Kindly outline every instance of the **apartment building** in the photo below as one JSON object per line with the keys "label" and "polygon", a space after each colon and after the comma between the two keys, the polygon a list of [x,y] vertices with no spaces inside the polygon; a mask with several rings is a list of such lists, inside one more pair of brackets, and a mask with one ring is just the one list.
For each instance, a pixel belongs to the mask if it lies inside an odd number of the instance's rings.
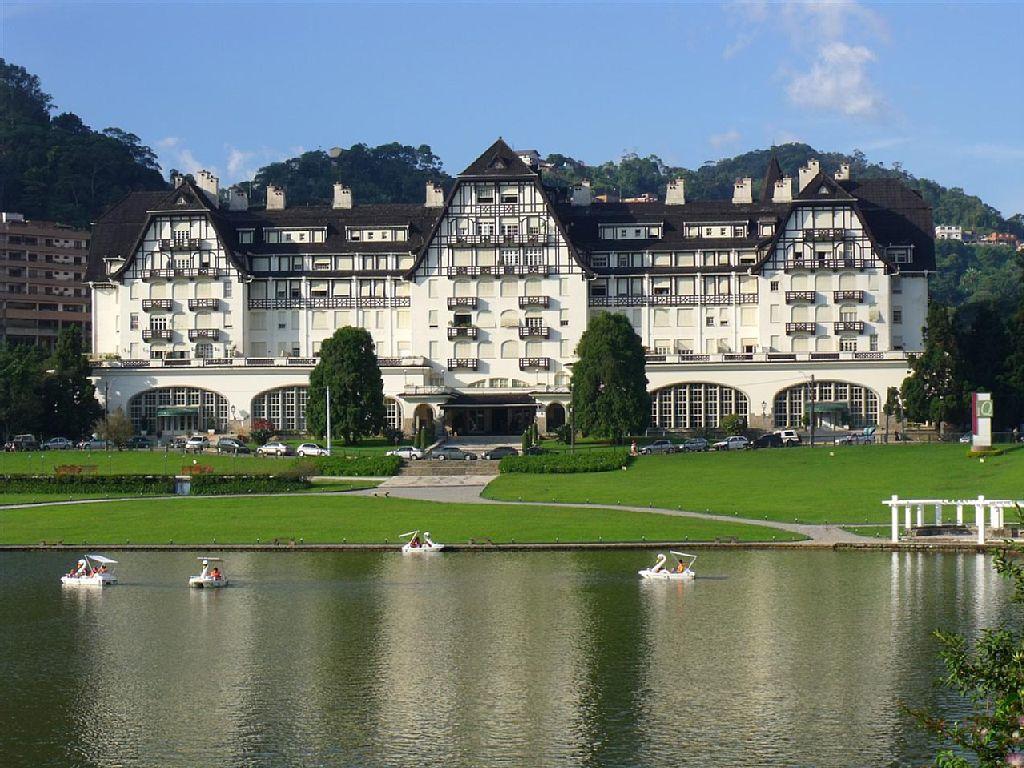
{"label": "apartment building", "polygon": [[81,326],[85,340],[91,336],[90,290],[85,281],[90,236],[88,232],[51,222],[26,220],[20,213],[0,212],[0,340],[12,344],[30,344],[52,349],[60,329],[70,325]]}
{"label": "apartment building", "polygon": [[392,425],[410,432],[422,424],[451,427],[462,433],[515,433],[535,419],[547,430],[565,422],[576,345],[595,312],[625,314],[648,349],[647,374],[653,397],[652,424],[676,431],[717,426],[723,416],[738,412],[755,426],[790,426],[804,421],[811,396],[822,427],[877,424],[888,386],[898,386],[908,372],[907,353],[922,348],[928,274],[934,270],[934,231],[930,210],[917,193],[894,179],[853,180],[847,167],[829,176],[813,161],[790,177],[773,157],[763,180],[738,179],[731,200],[688,200],[683,180],[670,182],[664,201],[597,203],[588,182],[563,191],[547,185],[532,152],[516,153],[499,139],[458,176],[450,192],[428,183],[422,205],[358,205],[349,189],[337,183],[331,206],[288,207],[286,190],[270,186],[265,207],[253,208],[236,187],[222,197],[217,178],[205,172],[167,192],[134,192],[111,209],[95,226],[88,276],[93,291],[95,367],[112,406],[123,406],[142,432],[176,432],[197,429],[241,429],[254,418],[269,418],[279,430],[303,430],[309,374],[324,339],[345,324],[366,327],[375,341]]}

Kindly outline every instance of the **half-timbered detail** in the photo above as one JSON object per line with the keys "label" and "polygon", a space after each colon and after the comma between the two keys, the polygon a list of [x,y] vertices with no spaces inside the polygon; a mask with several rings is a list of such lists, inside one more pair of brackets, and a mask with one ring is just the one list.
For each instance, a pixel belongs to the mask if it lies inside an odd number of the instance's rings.
{"label": "half-timbered detail", "polygon": [[361,205],[344,184],[335,184],[331,205],[288,207],[284,188],[271,187],[267,207],[252,207],[237,187],[222,197],[215,177],[205,172],[164,192],[131,193],[96,224],[90,255],[97,371],[110,405],[130,408],[139,430],[242,429],[254,418],[267,418],[280,430],[304,429],[308,375],[326,338],[342,325],[362,326],[374,339],[393,423],[409,432],[421,424],[462,427],[461,431],[520,429],[534,415],[544,424],[548,413],[565,413],[575,350],[591,316],[604,311],[626,315],[646,347],[653,425],[679,430],[713,427],[733,412],[762,427],[794,423],[802,405],[797,393],[811,381],[828,382],[838,406],[821,418],[860,424],[877,417],[877,402],[907,374],[907,352],[922,348],[928,275],[934,268],[931,213],[919,195],[895,179],[852,180],[847,169],[830,177],[813,160],[790,178],[772,157],[758,194],[752,179],[737,179],[731,200],[687,200],[682,179],[670,182],[664,202],[596,203],[586,181],[567,191],[546,185],[540,166],[499,139],[457,177],[448,192],[429,182],[422,204]]}

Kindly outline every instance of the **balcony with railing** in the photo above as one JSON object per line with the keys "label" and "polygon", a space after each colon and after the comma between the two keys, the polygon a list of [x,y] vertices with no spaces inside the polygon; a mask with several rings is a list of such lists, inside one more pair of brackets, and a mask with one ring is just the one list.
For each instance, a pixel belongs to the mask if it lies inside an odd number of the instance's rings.
{"label": "balcony with railing", "polygon": [[551,269],[547,264],[539,264],[521,265],[511,264],[509,265],[503,265],[502,270],[503,274],[507,276],[531,276],[533,275],[546,276],[550,273]]}
{"label": "balcony with railing", "polygon": [[447,330],[447,339],[454,339],[465,338],[470,339],[476,339],[479,332],[477,326],[459,325],[457,326],[449,326]]}
{"label": "balcony with railing", "polygon": [[227,270],[209,266],[193,267],[177,267],[141,270],[141,279],[149,281],[159,279],[190,279],[200,277],[216,278],[227,274]]}
{"label": "balcony with railing", "polygon": [[142,308],[144,312],[163,311],[170,311],[173,307],[173,301],[170,299],[142,299]]}
{"label": "balcony with railing", "polygon": [[173,239],[161,239],[159,242],[159,250],[164,251],[187,250],[195,250],[200,249],[202,245],[202,240],[195,238],[175,238]]}
{"label": "balcony with railing", "polygon": [[471,370],[476,371],[479,366],[479,358],[454,358],[447,361],[447,368],[450,370]]}
{"label": "balcony with railing", "polygon": [[833,323],[834,333],[838,334],[841,333],[848,332],[863,333],[865,324],[863,321],[840,321]]}
{"label": "balcony with railing", "polygon": [[841,228],[810,228],[803,230],[803,237],[805,241],[818,242],[833,242],[845,239],[846,233],[845,229]]}
{"label": "balcony with railing", "polygon": [[531,338],[542,338],[546,339],[550,337],[551,327],[539,325],[520,325],[518,328],[518,334],[520,339]]}
{"label": "balcony with railing", "polygon": [[551,359],[547,357],[529,357],[525,358],[519,358],[519,366],[520,370],[549,370],[551,366]]}
{"label": "balcony with railing", "polygon": [[645,295],[619,295],[615,296],[589,296],[589,306],[596,307],[630,306],[643,306],[648,303],[649,297]]}
{"label": "balcony with railing", "polygon": [[841,290],[839,291],[833,291],[833,297],[835,302],[849,302],[864,303],[865,293],[863,290]]}
{"label": "balcony with railing", "polygon": [[656,306],[672,306],[695,305],[699,303],[699,298],[696,294],[688,295],[683,295],[663,293],[655,293],[650,298],[651,305]]}
{"label": "balcony with railing", "polygon": [[172,337],[172,332],[170,329],[152,328],[142,329],[142,337],[143,341],[163,340],[170,340]]}
{"label": "balcony with railing", "polygon": [[193,299],[188,299],[188,307],[190,311],[214,310],[218,309],[219,304],[219,300],[214,298],[195,298]]}
{"label": "balcony with railing", "polygon": [[466,277],[499,276],[502,274],[502,268],[497,266],[489,265],[491,266],[452,266],[446,268],[446,273],[449,278]]}
{"label": "balcony with railing", "polygon": [[816,292],[812,291],[785,291],[785,301],[788,304],[803,303],[816,303]]}
{"label": "balcony with railing", "polygon": [[815,333],[816,328],[816,324],[812,322],[790,322],[786,324],[786,334],[812,333],[811,334]]}
{"label": "balcony with railing", "polygon": [[518,299],[518,306],[521,308],[529,308],[533,307],[548,308],[550,304],[550,296],[520,296]]}
{"label": "balcony with railing", "polygon": [[476,310],[478,306],[478,297],[448,297],[447,304],[449,310],[462,309]]}
{"label": "balcony with railing", "polygon": [[851,258],[817,259],[811,258],[803,259],[790,259],[785,261],[784,269],[788,271],[799,269],[815,270],[820,269],[831,270],[854,269],[863,269],[872,266],[871,259]]}
{"label": "balcony with railing", "polygon": [[205,340],[218,340],[220,331],[219,329],[213,328],[194,328],[188,330],[188,337],[190,341]]}

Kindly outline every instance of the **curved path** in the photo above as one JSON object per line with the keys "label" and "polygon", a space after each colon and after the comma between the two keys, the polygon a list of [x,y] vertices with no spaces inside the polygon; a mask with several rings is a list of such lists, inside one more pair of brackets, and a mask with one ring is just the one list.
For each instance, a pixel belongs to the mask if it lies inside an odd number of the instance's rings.
{"label": "curved path", "polygon": [[[870,540],[849,532],[837,525],[800,524],[753,519],[665,508],[609,504],[542,502],[495,500],[482,497],[481,493],[494,476],[441,477],[435,476],[417,478],[404,478],[400,476],[388,479],[376,488],[347,491],[324,491],[320,493],[244,494],[229,494],[212,497],[170,496],[152,496],[145,499],[163,499],[186,500],[200,498],[248,498],[323,495],[353,495],[391,497],[446,503],[486,504],[597,509],[613,509],[703,519],[722,522],[740,523],[796,533],[808,537],[802,541],[786,543],[793,546],[831,546],[836,544],[863,543]],[[61,506],[136,501],[139,497],[102,498],[7,504],[0,504],[0,511],[46,506]]]}

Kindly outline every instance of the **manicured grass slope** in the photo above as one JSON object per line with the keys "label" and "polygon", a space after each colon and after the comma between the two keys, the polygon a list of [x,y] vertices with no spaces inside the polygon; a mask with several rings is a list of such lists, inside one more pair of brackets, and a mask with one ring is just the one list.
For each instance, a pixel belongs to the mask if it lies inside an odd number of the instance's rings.
{"label": "manicured grass slope", "polygon": [[493,499],[647,505],[790,522],[889,522],[889,512],[880,502],[895,493],[903,497],[974,497],[981,493],[991,498],[1024,497],[1024,450],[1012,450],[1002,456],[986,458],[984,463],[967,457],[964,445],[922,445],[918,446],[844,446],[641,457],[626,471],[558,476],[517,474],[500,476],[487,487],[484,495]]}
{"label": "manicured grass slope", "polygon": [[[136,496],[136,494],[102,492],[46,493],[4,493],[0,486],[0,506],[12,504],[35,503],[89,499],[106,499],[123,498],[127,496]],[[315,483],[303,492],[313,494],[327,492],[340,492],[373,488],[379,485],[381,481],[373,480],[326,480],[321,483]]]}
{"label": "manicured grass slope", "polygon": [[665,541],[712,540],[718,537],[736,537],[741,540],[791,540],[797,537],[782,531],[730,522],[723,523],[645,513],[606,510],[529,507],[509,505],[457,505],[372,497],[330,496],[280,497],[250,499],[238,498],[145,500],[0,510],[0,544],[24,544],[61,540],[67,543],[87,542],[91,545],[126,543],[251,543],[304,538],[304,542],[395,543],[399,533],[414,529],[429,529],[437,541],[453,543],[489,539],[494,542],[615,541],[661,540]]}

